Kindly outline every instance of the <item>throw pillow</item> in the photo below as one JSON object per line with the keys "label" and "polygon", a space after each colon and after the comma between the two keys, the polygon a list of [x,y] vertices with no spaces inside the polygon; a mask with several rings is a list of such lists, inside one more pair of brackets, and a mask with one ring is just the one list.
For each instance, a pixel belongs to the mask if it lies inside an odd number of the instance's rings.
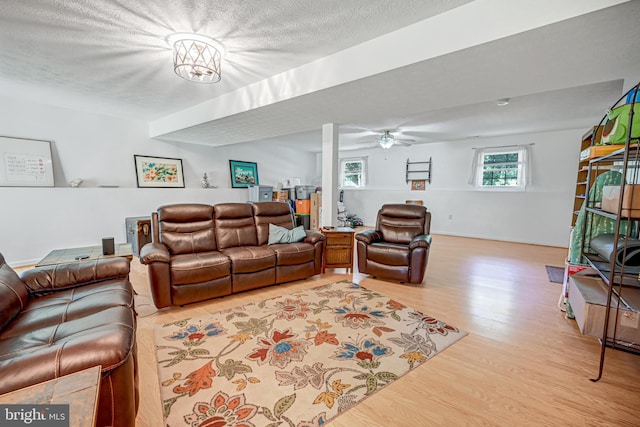
{"label": "throw pillow", "polygon": [[299,242],[305,239],[306,233],[303,226],[299,226],[291,230],[283,227],[272,224],[269,224],[269,231],[268,244],[287,243]]}

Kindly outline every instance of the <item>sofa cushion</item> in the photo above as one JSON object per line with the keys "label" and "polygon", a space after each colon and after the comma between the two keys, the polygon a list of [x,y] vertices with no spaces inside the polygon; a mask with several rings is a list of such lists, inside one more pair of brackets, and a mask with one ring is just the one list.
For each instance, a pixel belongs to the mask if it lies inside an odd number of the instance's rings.
{"label": "sofa cushion", "polygon": [[251,273],[268,269],[269,268],[275,268],[276,262],[276,253],[267,246],[245,246],[241,247],[223,249],[222,253],[231,259],[231,265],[232,273]]}
{"label": "sofa cushion", "polygon": [[270,248],[276,253],[277,263],[278,266],[298,265],[314,261],[315,257],[315,249],[314,245],[307,243],[288,243],[286,244],[279,244],[271,245]]}
{"label": "sofa cushion", "polygon": [[244,246],[257,246],[258,243],[252,205],[244,203],[222,203],[214,206],[216,239],[219,249]]}
{"label": "sofa cushion", "polygon": [[253,202],[253,210],[254,218],[257,230],[257,234],[258,240],[257,245],[262,245],[267,244],[270,234],[270,224],[272,224],[283,227],[287,229],[293,229],[295,226],[294,216],[290,205],[286,202],[272,201],[266,202]]}
{"label": "sofa cushion", "polygon": [[31,331],[57,325],[69,321],[82,318],[95,312],[115,306],[134,307],[134,296],[133,291],[126,280],[114,280],[88,285],[62,292],[55,293],[34,298],[30,301],[15,319],[11,326],[2,332],[0,336],[4,339],[25,334]]}
{"label": "sofa cushion", "polygon": [[160,207],[158,211],[159,229],[161,242],[165,244],[172,255],[211,251],[217,250],[215,235],[213,229],[214,224],[213,219],[213,207],[209,205],[199,204],[178,204]]}
{"label": "sofa cushion", "polygon": [[29,296],[28,288],[11,267],[7,265],[2,254],[0,254],[0,331],[15,318],[28,302]]}
{"label": "sofa cushion", "polygon": [[284,227],[281,227],[274,224],[269,224],[269,231],[268,244],[271,245],[281,243],[290,243],[299,242],[305,239],[306,233],[303,226],[299,226],[292,229],[291,230]]}
{"label": "sofa cushion", "polygon": [[384,241],[393,243],[408,244],[415,236],[428,233],[429,224],[427,212],[425,206],[411,205],[388,204],[383,206],[378,213],[376,228]]}
{"label": "sofa cushion", "polygon": [[228,257],[217,251],[212,251],[198,253],[173,256],[171,260],[171,280],[172,284],[194,284],[209,281],[230,275],[230,270],[231,262]]}
{"label": "sofa cushion", "polygon": [[410,251],[407,245],[403,245],[386,243],[373,243],[367,247],[367,258],[372,261],[387,265],[404,266],[409,266]]}
{"label": "sofa cushion", "polygon": [[11,324],[0,333],[0,394],[101,364],[104,373],[118,367],[127,360],[135,348],[135,313],[127,303],[131,303],[133,291],[128,281],[118,281],[111,284],[103,283],[89,286],[96,292],[98,287],[110,287],[94,297],[90,296],[90,292],[80,293],[77,289],[64,291],[57,295],[46,296],[30,300],[22,313],[15,318]]}

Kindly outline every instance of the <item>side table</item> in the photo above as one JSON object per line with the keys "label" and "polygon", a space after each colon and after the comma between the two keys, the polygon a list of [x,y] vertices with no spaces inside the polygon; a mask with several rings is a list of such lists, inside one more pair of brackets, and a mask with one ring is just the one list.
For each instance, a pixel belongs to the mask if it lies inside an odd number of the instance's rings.
{"label": "side table", "polygon": [[73,427],[80,427],[95,426],[99,395],[101,376],[101,366],[90,368],[34,385],[1,395],[0,396],[0,404],[21,404],[25,405],[44,404],[69,404],[69,415],[68,426]]}
{"label": "side table", "polygon": [[331,229],[323,228],[319,231],[325,235],[325,242],[322,272],[324,273],[327,268],[346,268],[348,272],[353,273],[354,241],[355,230],[349,227],[340,227]]}

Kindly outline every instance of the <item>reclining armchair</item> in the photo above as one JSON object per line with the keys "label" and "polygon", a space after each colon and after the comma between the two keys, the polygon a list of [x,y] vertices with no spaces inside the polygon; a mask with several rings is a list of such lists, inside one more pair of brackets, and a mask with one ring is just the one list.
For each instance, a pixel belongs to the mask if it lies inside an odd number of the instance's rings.
{"label": "reclining armchair", "polygon": [[424,206],[401,204],[387,204],[382,206],[377,215],[376,227],[356,234],[359,272],[373,276],[403,282],[418,284],[422,282],[425,274],[431,242],[430,229],[431,215]]}

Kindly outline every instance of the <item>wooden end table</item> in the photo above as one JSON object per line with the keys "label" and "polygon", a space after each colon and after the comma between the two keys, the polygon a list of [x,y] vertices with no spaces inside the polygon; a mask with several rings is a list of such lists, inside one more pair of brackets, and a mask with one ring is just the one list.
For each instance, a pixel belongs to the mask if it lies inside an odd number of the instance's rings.
{"label": "wooden end table", "polygon": [[99,395],[101,376],[101,365],[87,369],[1,395],[0,396],[0,404],[69,404],[69,427],[78,427],[95,426]]}
{"label": "wooden end table", "polygon": [[353,273],[354,241],[355,230],[349,227],[340,227],[331,229],[323,228],[319,231],[325,235],[325,242],[323,259],[322,274],[328,268],[346,268],[348,272]]}
{"label": "wooden end table", "polygon": [[[62,264],[75,262],[83,260],[93,260],[103,258],[120,257],[124,257],[130,260],[133,258],[132,245],[129,243],[115,244],[115,253],[112,255],[102,255],[102,245],[76,248],[58,249],[52,251],[35,266],[37,267]],[[81,256],[87,258],[78,259]]]}

